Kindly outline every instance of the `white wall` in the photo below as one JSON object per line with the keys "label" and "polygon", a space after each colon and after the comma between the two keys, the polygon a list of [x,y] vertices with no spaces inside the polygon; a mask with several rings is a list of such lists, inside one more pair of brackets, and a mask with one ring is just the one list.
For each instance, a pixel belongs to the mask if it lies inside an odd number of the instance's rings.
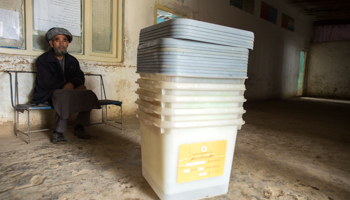
{"label": "white wall", "polygon": [[325,98],[330,98],[339,99],[350,100],[350,41],[336,41],[332,42],[312,43],[310,46],[308,66],[306,96]]}
{"label": "white wall", "polygon": [[[107,63],[86,61],[80,60],[81,67],[84,72],[99,73],[103,74],[105,81],[107,92],[109,98],[119,99],[123,101],[123,111],[125,115],[133,115],[136,108],[135,101],[137,97],[135,93],[137,86],[135,82],[138,76],[136,73],[137,50],[139,33],[142,28],[152,25],[154,22],[154,9],[157,4],[170,8],[176,12],[194,19],[252,31],[255,33],[255,45],[254,50],[250,52],[248,72],[247,90],[245,95],[248,100],[261,100],[275,98],[287,98],[295,95],[297,90],[297,81],[299,57],[299,52],[306,49],[308,45],[311,25],[309,19],[305,17],[289,6],[278,0],[268,0],[266,2],[278,9],[278,21],[276,25],[264,20],[260,18],[260,0],[255,0],[255,13],[252,15],[235,7],[229,5],[229,0],[185,0],[183,4],[175,0],[124,0],[124,61],[121,63]],[[0,91],[0,125],[4,126],[11,127],[14,119],[13,111],[10,104],[10,97],[8,85],[8,75],[1,72],[0,77],[1,84]],[[0,54],[0,71],[9,70],[33,70],[34,57]],[[295,19],[295,31],[291,32],[281,27],[281,12],[284,12]],[[37,125],[52,123],[53,118],[44,117],[38,112],[33,114],[32,122]],[[31,90],[32,85],[26,85],[27,92]]]}

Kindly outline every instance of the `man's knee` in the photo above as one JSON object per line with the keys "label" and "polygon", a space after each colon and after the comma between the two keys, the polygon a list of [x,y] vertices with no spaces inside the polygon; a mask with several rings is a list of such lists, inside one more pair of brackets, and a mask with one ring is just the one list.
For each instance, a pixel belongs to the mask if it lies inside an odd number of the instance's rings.
{"label": "man's knee", "polygon": [[86,90],[86,86],[85,85],[81,85],[77,87],[74,89],[81,90]]}

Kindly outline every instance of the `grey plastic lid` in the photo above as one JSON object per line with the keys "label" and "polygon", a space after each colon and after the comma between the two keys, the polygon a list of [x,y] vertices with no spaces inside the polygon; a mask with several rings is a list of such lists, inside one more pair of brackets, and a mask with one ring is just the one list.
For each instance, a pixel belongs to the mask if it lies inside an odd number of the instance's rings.
{"label": "grey plastic lid", "polygon": [[166,65],[176,65],[195,66],[199,67],[202,66],[221,66],[225,67],[238,66],[242,67],[240,66],[247,67],[245,66],[249,63],[247,61],[243,60],[238,60],[234,62],[220,62],[212,61],[200,60],[202,61],[189,60],[169,59],[161,59],[143,60],[141,59],[136,62],[139,64],[150,64],[155,65],[153,64]]}
{"label": "grey plastic lid", "polygon": [[179,18],[158,24],[142,29],[140,33],[140,43],[143,43],[153,39],[170,37],[171,38],[175,38],[187,40],[199,41],[208,43],[219,44],[229,46],[234,46],[246,48],[253,49],[254,38],[254,34],[252,32],[238,29],[199,21],[190,19]]}
{"label": "grey plastic lid", "polygon": [[164,56],[176,56],[180,58],[178,59],[185,58],[199,58],[214,59],[218,59],[218,60],[222,59],[235,61],[237,60],[241,60],[248,61],[248,56],[246,55],[238,55],[238,54],[230,56],[215,55],[209,54],[188,53],[185,52],[154,52],[156,53],[138,54],[137,59],[144,59],[155,58],[159,57],[160,58]]}
{"label": "grey plastic lid", "polygon": [[211,30],[215,30],[218,32],[220,32],[232,34],[241,35],[254,38],[254,33],[252,32],[239,29],[220,25],[200,21],[191,19],[180,18],[176,18],[171,20],[148,27],[141,30],[141,34],[154,30],[167,26],[176,25],[182,25],[198,27],[207,29]]}
{"label": "grey plastic lid", "polygon": [[169,38],[161,38],[159,39],[151,40],[139,45],[138,48],[139,52],[144,50],[164,47],[171,48],[187,49],[204,51],[215,52],[240,53],[244,53],[248,54],[249,53],[248,49],[244,48],[236,47],[211,44],[200,42],[189,41],[177,39]]}
{"label": "grey plastic lid", "polygon": [[199,68],[193,67],[175,66],[169,66],[165,67],[159,66],[137,66],[137,69],[144,70],[160,69],[177,70],[184,70],[201,71],[213,71],[215,74],[217,71],[222,72],[247,72],[247,69],[231,68],[223,68],[213,67]]}
{"label": "grey plastic lid", "polygon": [[159,72],[159,73],[164,72],[173,72],[192,73],[203,73],[222,74],[234,74],[245,75],[246,77],[247,73],[247,70],[219,70],[214,68],[210,69],[202,69],[184,68],[166,68],[148,67],[139,67],[138,66],[137,71],[152,72],[152,73]]}
{"label": "grey plastic lid", "polygon": [[217,71],[215,72],[211,71],[197,70],[199,71],[181,70],[161,69],[155,69],[147,70],[137,69],[137,73],[155,73],[172,75],[191,76],[195,76],[214,77],[228,77],[243,78],[247,77],[247,73],[245,72],[227,72],[223,71],[219,72]]}
{"label": "grey plastic lid", "polygon": [[161,68],[184,68],[203,69],[209,69],[214,68],[218,70],[232,69],[233,70],[247,70],[247,65],[234,65],[230,66],[222,65],[185,65],[177,65],[173,64],[167,65],[157,64],[139,63],[138,63],[137,67],[140,68],[148,68],[152,67]]}
{"label": "grey plastic lid", "polygon": [[202,35],[202,36],[215,35],[219,38],[226,38],[241,39],[252,41],[254,41],[254,37],[252,37],[245,35],[232,34],[223,32],[219,32],[216,30],[212,30],[204,28],[182,25],[170,25],[172,26],[167,26],[151,31],[143,33],[140,34],[140,37],[150,37],[150,36],[166,34],[179,32],[189,34],[194,33]]}
{"label": "grey plastic lid", "polygon": [[228,46],[240,47],[242,48],[253,49],[253,41],[237,40],[236,40],[232,38],[218,38],[214,35],[210,35],[205,37],[201,37],[201,35],[196,33],[186,35],[181,33],[178,34],[174,33],[170,33],[172,34],[161,35],[157,37],[153,37],[144,39],[140,39],[140,43],[142,43],[159,38],[175,38],[179,39],[196,41],[205,42],[211,44],[218,44]]}
{"label": "grey plastic lid", "polygon": [[184,29],[183,31],[170,32],[162,33],[155,33],[148,36],[146,36],[140,35],[140,43],[144,43],[148,41],[160,38],[173,38],[185,40],[189,40],[208,43],[217,44],[228,46],[234,46],[239,47],[252,49],[254,42],[253,40],[244,38],[240,38],[235,36],[230,36],[220,37],[219,35],[215,34],[204,34],[200,32],[191,32],[188,30]]}
{"label": "grey plastic lid", "polygon": [[163,60],[181,60],[191,62],[212,62],[213,64],[218,63],[218,65],[221,63],[248,63],[248,59],[235,59],[213,58],[208,58],[204,56],[200,57],[201,56],[190,56],[172,55],[159,55],[154,57],[148,56],[150,57],[142,58],[138,57],[138,62],[160,61]]}

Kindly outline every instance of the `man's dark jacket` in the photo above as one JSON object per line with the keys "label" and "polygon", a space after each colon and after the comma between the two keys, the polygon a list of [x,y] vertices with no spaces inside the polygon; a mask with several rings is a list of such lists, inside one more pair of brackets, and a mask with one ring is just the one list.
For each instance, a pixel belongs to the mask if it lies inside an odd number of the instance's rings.
{"label": "man's dark jacket", "polygon": [[37,73],[35,87],[31,103],[36,104],[42,103],[48,101],[50,102],[54,90],[59,89],[63,89],[64,85],[69,82],[73,84],[74,88],[84,84],[85,79],[84,74],[81,70],[78,62],[76,58],[68,54],[65,55],[64,74],[61,66],[58,62],[53,53],[53,48],[47,52],[41,55],[36,61]]}

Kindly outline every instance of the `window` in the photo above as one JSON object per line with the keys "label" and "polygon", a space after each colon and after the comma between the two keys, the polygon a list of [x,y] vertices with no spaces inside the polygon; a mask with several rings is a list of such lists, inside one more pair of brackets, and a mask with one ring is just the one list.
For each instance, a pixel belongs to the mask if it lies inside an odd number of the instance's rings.
{"label": "window", "polygon": [[287,29],[293,32],[294,32],[294,20],[295,22],[294,18],[291,17],[283,13],[282,14],[282,21],[281,25],[282,27]]}
{"label": "window", "polygon": [[[44,37],[48,29],[52,27],[63,27],[69,30],[73,35],[73,41],[69,44],[68,51],[78,59],[89,60],[115,62],[122,62],[122,0],[14,0],[4,3],[0,3],[0,14],[6,13],[6,16],[11,16],[11,20],[7,19],[0,19],[0,53],[27,55],[38,56],[50,48]],[[8,27],[9,22],[15,28],[14,32],[17,33],[11,36],[7,33],[1,35],[1,28]],[[2,25],[5,21],[6,26]]]}
{"label": "window", "polygon": [[271,22],[275,24],[277,24],[277,15],[278,11],[277,9],[262,1],[261,4],[261,12],[260,16],[261,18]]}
{"label": "window", "polygon": [[25,48],[25,44],[24,21],[24,11],[22,6],[23,4],[23,0],[14,0],[12,1],[4,2],[0,2],[0,17],[1,15],[0,22],[0,48],[23,49]]}
{"label": "window", "polygon": [[234,6],[247,12],[251,14],[254,14],[254,0],[230,0],[230,5]]}

